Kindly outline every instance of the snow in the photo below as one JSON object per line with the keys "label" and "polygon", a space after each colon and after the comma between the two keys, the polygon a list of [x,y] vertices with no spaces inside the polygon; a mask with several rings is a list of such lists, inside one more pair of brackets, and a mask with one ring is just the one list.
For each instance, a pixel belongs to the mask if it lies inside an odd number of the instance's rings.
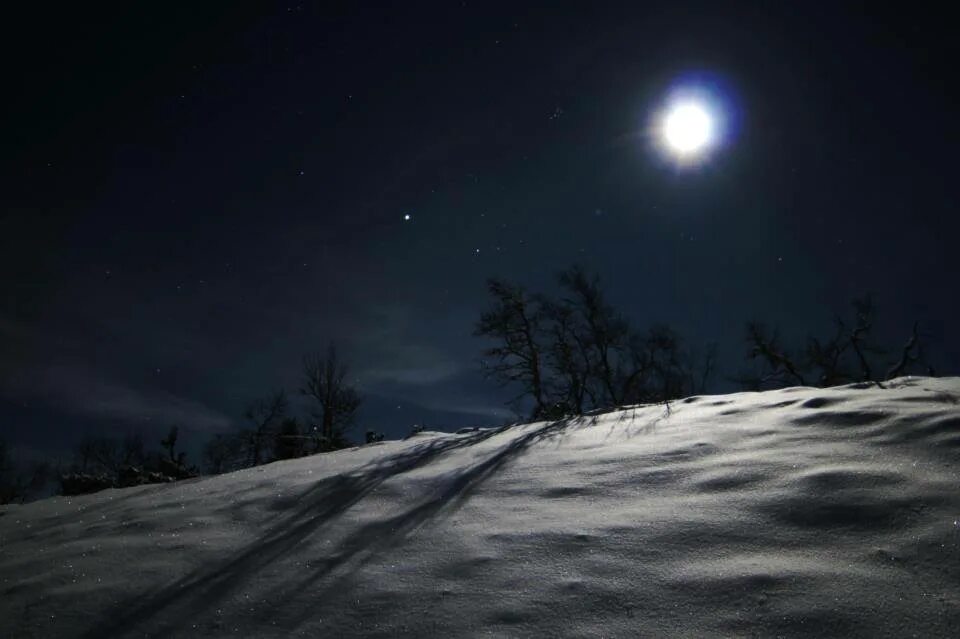
{"label": "snow", "polygon": [[263,466],[215,477],[51,499],[0,509],[0,637],[430,637],[781,637],[955,637],[960,619],[960,378],[900,378],[882,388],[858,385],[828,389],[800,388],[699,397],[556,422],[452,434],[425,432],[411,438]]}

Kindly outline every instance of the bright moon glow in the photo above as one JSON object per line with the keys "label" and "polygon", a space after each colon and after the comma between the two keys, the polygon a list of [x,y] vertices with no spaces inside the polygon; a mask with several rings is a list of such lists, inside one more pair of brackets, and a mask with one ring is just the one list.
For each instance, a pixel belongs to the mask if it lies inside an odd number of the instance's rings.
{"label": "bright moon glow", "polygon": [[709,113],[701,104],[693,102],[684,102],[672,106],[666,114],[663,125],[663,134],[669,147],[680,155],[693,155],[703,150],[713,141],[713,122]]}

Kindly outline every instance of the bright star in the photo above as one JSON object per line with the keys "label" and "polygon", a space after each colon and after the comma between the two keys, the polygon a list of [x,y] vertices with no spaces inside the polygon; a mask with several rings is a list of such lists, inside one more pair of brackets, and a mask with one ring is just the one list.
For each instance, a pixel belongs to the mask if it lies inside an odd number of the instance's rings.
{"label": "bright star", "polygon": [[403,218],[405,221],[409,221],[411,219],[411,215],[409,214],[405,214],[403,217]]}

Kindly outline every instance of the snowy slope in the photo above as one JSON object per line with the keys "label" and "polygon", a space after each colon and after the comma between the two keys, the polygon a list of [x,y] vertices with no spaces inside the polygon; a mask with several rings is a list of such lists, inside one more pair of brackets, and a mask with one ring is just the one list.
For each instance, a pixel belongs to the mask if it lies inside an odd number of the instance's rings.
{"label": "snowy slope", "polygon": [[960,379],[901,378],[884,388],[809,388],[703,397],[572,420],[456,435],[426,433],[411,439],[274,464],[218,477],[49,500],[0,510],[0,637],[228,636],[645,637],[782,636],[949,637],[960,631]]}

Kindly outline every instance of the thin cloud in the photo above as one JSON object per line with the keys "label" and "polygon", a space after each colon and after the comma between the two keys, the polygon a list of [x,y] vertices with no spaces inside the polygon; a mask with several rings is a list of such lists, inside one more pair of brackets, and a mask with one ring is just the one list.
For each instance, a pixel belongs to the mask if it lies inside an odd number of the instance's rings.
{"label": "thin cloud", "polygon": [[130,422],[146,421],[163,424],[180,425],[203,431],[220,431],[230,427],[231,419],[197,401],[181,397],[165,391],[142,390],[103,378],[93,371],[81,366],[64,364],[55,364],[44,369],[27,373],[14,383],[6,383],[2,389],[5,395],[17,399],[42,399],[68,413],[84,416]]}
{"label": "thin cloud", "polygon": [[366,369],[357,375],[363,385],[375,386],[379,383],[385,382],[407,386],[424,386],[436,384],[455,377],[463,369],[458,364],[446,361],[408,366],[402,366]]}

